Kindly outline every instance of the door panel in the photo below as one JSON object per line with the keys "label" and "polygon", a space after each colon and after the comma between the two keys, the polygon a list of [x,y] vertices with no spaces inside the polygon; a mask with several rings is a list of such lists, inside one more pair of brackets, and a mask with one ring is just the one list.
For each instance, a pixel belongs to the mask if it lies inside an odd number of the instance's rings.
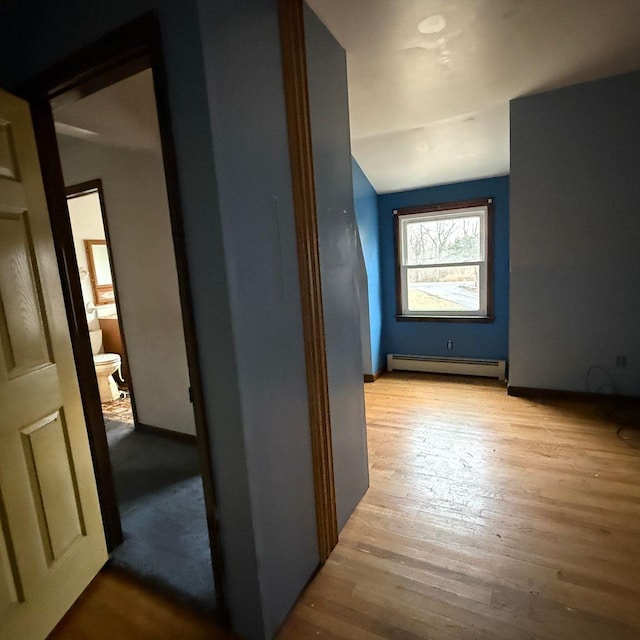
{"label": "door panel", "polygon": [[2,335],[4,362],[8,378],[17,377],[35,368],[51,364],[51,359],[47,334],[43,321],[43,307],[36,283],[33,258],[31,254],[27,212],[23,210],[12,212],[0,209],[0,290],[2,294],[0,310],[0,331]]}
{"label": "door panel", "polygon": [[0,637],[4,640],[43,640],[106,561],[107,554],[92,464],[49,221],[28,104],[0,90]]}
{"label": "door panel", "polygon": [[15,180],[19,180],[17,166],[15,156],[15,146],[13,143],[13,138],[11,132],[11,124],[7,122],[0,122],[0,176]]}
{"label": "door panel", "polygon": [[7,530],[6,523],[6,512],[0,495],[0,619],[7,613],[11,607],[18,603],[22,596],[21,586],[20,584],[12,546],[10,544],[11,540],[5,532]]}
{"label": "door panel", "polygon": [[56,412],[21,431],[29,472],[31,490],[39,521],[43,549],[49,565],[56,560],[60,559],[73,543],[83,536],[82,517],[72,463],[69,457],[67,432],[61,411]]}

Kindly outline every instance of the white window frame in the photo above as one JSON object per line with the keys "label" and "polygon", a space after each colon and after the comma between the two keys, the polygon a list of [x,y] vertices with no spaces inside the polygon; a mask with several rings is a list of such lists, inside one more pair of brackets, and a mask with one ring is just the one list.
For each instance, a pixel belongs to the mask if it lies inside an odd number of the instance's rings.
{"label": "white window frame", "polygon": [[[466,203],[451,203],[427,207],[393,211],[396,216],[397,254],[396,266],[399,276],[397,280],[400,290],[397,296],[398,304],[397,316],[401,319],[484,319],[490,319],[491,305],[490,277],[491,271],[490,240],[491,228],[492,198]],[[425,264],[407,265],[407,224],[424,221],[449,220],[477,215],[480,220],[480,259],[475,261],[449,262],[441,262]],[[408,297],[407,274],[409,269],[447,267],[478,266],[479,270],[480,310],[458,310],[454,311],[428,310],[411,311],[408,307]]]}

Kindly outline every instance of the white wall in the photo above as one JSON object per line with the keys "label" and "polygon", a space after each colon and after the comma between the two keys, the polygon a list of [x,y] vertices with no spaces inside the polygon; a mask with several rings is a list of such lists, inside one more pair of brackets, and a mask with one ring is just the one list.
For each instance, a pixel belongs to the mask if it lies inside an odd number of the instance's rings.
{"label": "white wall", "polygon": [[[640,395],[640,294],[640,217],[637,206],[640,201],[640,129],[637,122],[640,111],[640,73],[635,73],[515,100],[511,106],[510,253],[511,257],[509,386]],[[627,367],[616,367],[616,355],[625,355]]]}
{"label": "white wall", "polygon": [[155,152],[119,149],[82,140],[65,138],[60,148],[66,186],[98,178],[102,180],[107,221],[122,322],[126,343],[138,421],[143,424],[188,434],[195,434],[195,423],[188,393],[189,381],[179,294],[162,160]]}

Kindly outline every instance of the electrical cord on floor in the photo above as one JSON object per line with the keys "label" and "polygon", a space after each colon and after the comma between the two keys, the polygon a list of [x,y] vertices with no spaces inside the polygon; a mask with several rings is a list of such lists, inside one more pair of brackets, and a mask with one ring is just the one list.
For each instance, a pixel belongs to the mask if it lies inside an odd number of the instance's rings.
{"label": "electrical cord on floor", "polygon": [[[585,378],[585,386],[588,393],[602,393],[605,398],[610,399],[618,395],[618,389],[610,372],[604,367],[600,365],[592,365],[587,371]],[[633,413],[627,411],[624,416],[620,414],[623,410],[618,404],[615,406],[610,406],[605,412],[605,417],[617,424],[616,436],[629,447],[640,451],[640,444],[636,444],[628,438],[624,437],[624,432],[629,430],[640,431],[640,415],[637,410]],[[594,389],[592,383],[595,372],[603,372],[606,381],[602,382],[602,377],[600,383]],[[637,441],[640,443],[640,437]]]}
{"label": "electrical cord on floor", "polygon": [[[600,393],[608,389],[613,395],[617,395],[618,391],[612,376],[610,372],[604,367],[600,365],[592,365],[587,371],[585,378],[585,385],[587,393]],[[591,382],[592,374],[598,371],[603,372],[608,380],[600,384],[595,388],[591,388]]]}
{"label": "electrical cord on floor", "polygon": [[[623,436],[623,432],[630,429],[640,431],[640,428],[636,425],[626,425],[622,424],[618,426],[616,433],[617,437],[630,447],[640,451],[640,447],[631,440]],[[640,443],[640,437],[639,440]]]}
{"label": "electrical cord on floor", "polygon": [[[640,451],[640,413],[637,409],[626,409],[618,405],[614,407],[610,407],[605,416],[617,425],[616,432],[616,436],[629,447]],[[624,432],[634,431],[638,435],[637,439],[625,437]]]}

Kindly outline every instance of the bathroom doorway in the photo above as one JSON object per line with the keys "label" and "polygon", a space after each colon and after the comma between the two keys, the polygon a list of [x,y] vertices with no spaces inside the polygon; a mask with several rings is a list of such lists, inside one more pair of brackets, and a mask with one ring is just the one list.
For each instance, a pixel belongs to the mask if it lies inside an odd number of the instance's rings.
{"label": "bathroom doorway", "polygon": [[73,242],[66,241],[64,260],[68,276],[67,295],[75,298],[72,324],[76,357],[94,457],[99,491],[115,500],[101,500],[112,564],[220,619],[224,619],[218,576],[213,569],[215,523],[212,519],[212,481],[206,432],[197,403],[193,405],[194,360],[191,318],[184,297],[185,265],[179,269],[181,248],[175,244],[177,224],[170,202],[166,168],[166,140],[161,137],[153,72],[148,58],[144,57],[91,79],[90,86],[65,92],[49,102],[55,125],[55,146],[66,191],[66,206],[59,208],[57,224],[67,226]]}
{"label": "bathroom doorway", "polygon": [[111,251],[106,225],[107,221],[101,179],[87,182],[67,188],[67,205],[85,310],[103,415],[106,408],[125,400],[121,410],[115,412],[115,416],[121,416],[131,423],[135,423],[131,378],[117,299],[117,290],[113,273]]}

